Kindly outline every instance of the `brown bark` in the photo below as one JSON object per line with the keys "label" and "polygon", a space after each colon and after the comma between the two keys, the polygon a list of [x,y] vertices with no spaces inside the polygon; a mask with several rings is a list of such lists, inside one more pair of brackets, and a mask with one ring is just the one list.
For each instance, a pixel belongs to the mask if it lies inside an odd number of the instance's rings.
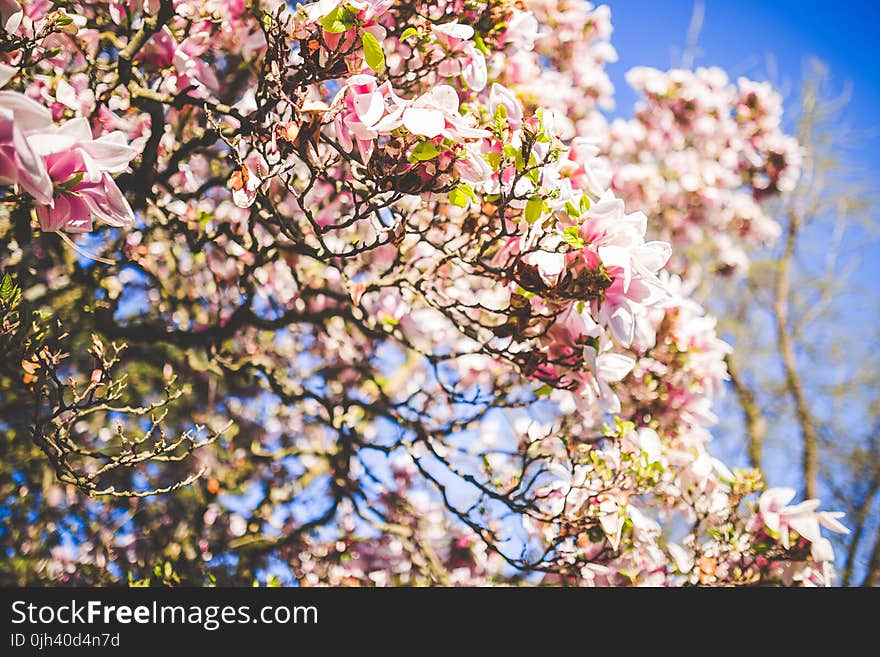
{"label": "brown bark", "polygon": [[745,426],[748,442],[748,456],[751,467],[761,470],[762,454],[764,441],[767,433],[767,424],[766,419],[756,400],[754,392],[742,381],[738,369],[734,364],[733,360],[728,354],[725,358],[731,382],[744,415]]}
{"label": "brown bark", "polygon": [[791,270],[801,219],[796,212],[790,212],[784,252],[779,262],[774,293],[773,312],[777,329],[779,349],[785,371],[786,387],[795,405],[795,416],[802,438],[802,468],[804,483],[804,495],[807,499],[816,497],[816,485],[818,469],[818,437],[815,425],[808,408],[801,378],[797,370],[794,346],[789,329],[789,301],[791,281]]}
{"label": "brown bark", "polygon": [[880,476],[876,475],[873,480],[856,513],[855,524],[848,546],[846,564],[841,577],[842,586],[850,586],[855,564],[856,553],[860,544],[865,527],[874,498],[880,487]]}
{"label": "brown bark", "polygon": [[877,586],[880,581],[880,529],[878,529],[877,535],[873,547],[867,573],[862,583],[862,587],[872,587]]}

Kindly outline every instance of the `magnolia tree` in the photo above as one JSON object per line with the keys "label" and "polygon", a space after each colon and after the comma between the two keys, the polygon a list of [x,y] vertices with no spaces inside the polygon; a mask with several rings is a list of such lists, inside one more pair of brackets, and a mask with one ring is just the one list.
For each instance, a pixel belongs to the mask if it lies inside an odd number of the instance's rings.
{"label": "magnolia tree", "polygon": [[730,470],[708,452],[713,399],[727,375],[725,345],[692,291],[747,267],[750,247],[775,240],[780,230],[761,204],[795,185],[803,149],[781,131],[781,99],[767,84],[729,80],[722,70],[632,70],[628,80],[642,97],[631,120],[606,121],[614,90],[602,67],[614,59],[609,9],[574,0],[326,0],[293,6],[271,0],[100,2],[0,0],[0,267],[0,427],[3,431],[3,581],[9,583],[279,583],[323,584],[826,585],[834,582],[833,553],[819,526],[845,533],[836,513],[819,511],[816,499],[793,504],[794,490],[766,488],[759,471]]}

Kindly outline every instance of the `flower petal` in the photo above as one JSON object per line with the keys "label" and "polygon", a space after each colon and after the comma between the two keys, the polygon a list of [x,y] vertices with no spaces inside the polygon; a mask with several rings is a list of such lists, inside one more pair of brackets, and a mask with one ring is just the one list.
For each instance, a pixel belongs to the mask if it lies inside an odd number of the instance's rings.
{"label": "flower petal", "polygon": [[412,134],[433,138],[441,134],[445,126],[445,121],[442,113],[438,110],[410,107],[405,110],[403,114],[403,124]]}

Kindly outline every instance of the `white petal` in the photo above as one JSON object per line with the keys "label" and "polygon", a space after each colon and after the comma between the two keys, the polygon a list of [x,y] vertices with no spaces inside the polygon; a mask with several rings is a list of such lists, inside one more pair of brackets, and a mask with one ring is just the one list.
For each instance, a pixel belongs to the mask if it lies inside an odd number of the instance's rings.
{"label": "white petal", "polygon": [[682,573],[688,573],[693,569],[694,563],[694,557],[692,552],[686,550],[676,543],[670,543],[666,546],[678,571]]}
{"label": "white petal", "polygon": [[103,136],[93,141],[84,142],[80,147],[94,159],[101,170],[112,173],[118,173],[123,171],[127,168],[129,163],[138,153],[136,149],[132,148],[126,143],[124,135],[120,132],[115,132]]}
{"label": "white petal", "polygon": [[821,535],[818,520],[814,515],[803,515],[805,516],[786,517],[787,523],[799,534],[811,542],[815,542],[821,539]]}
{"label": "white petal", "polygon": [[0,108],[12,111],[16,128],[25,132],[50,127],[52,124],[51,113],[47,108],[24,95],[13,91],[0,91]]}
{"label": "white petal", "polygon": [[542,279],[549,285],[554,285],[557,281],[558,276],[565,269],[565,255],[561,253],[557,253],[540,250],[529,254],[522,259],[527,263],[538,268],[538,271]]}
{"label": "white petal", "polygon": [[440,111],[435,110],[411,107],[405,110],[403,117],[403,124],[412,134],[433,138],[439,135],[443,130],[445,126],[445,121],[443,115]]}
{"label": "white petal", "polygon": [[634,359],[621,354],[609,353],[599,355],[596,361],[597,376],[604,381],[614,382],[622,380],[633,368],[635,364]]}
{"label": "white petal", "polygon": [[823,538],[812,543],[811,548],[811,554],[814,560],[822,562],[834,562],[834,551],[832,545],[828,539]]}
{"label": "white petal", "polygon": [[850,530],[836,519],[846,516],[841,512],[818,512],[817,517],[820,523],[827,528],[835,532],[845,534],[849,534]]}
{"label": "white petal", "polygon": [[441,33],[460,40],[468,40],[473,36],[474,32],[473,28],[468,25],[460,24],[455,20],[448,23],[433,26],[432,31]]}
{"label": "white petal", "polygon": [[18,68],[6,65],[7,64],[0,63],[0,87],[5,86],[8,81],[18,72]]}
{"label": "white petal", "polygon": [[449,85],[440,85],[420,97],[414,104],[417,107],[431,107],[442,110],[450,114],[457,114],[459,106],[459,99],[458,94],[454,88]]}
{"label": "white petal", "polygon": [[382,118],[376,123],[372,127],[373,130],[380,133],[385,133],[390,132],[401,125],[401,118],[405,110],[405,107],[398,107]]}
{"label": "white petal", "polygon": [[635,257],[640,264],[651,273],[655,273],[664,266],[671,256],[672,252],[671,246],[668,243],[660,241],[651,241],[636,249]]}
{"label": "white petal", "polygon": [[812,514],[817,509],[820,504],[819,499],[810,499],[799,503],[799,504],[791,506],[785,509],[785,514],[792,516],[807,514]]}
{"label": "white petal", "polygon": [[762,512],[762,518],[765,524],[771,531],[779,533],[780,528],[780,518],[778,514],[773,512]]}
{"label": "white petal", "polygon": [[631,262],[631,256],[630,251],[621,246],[599,246],[598,253],[604,265],[611,267],[617,267],[623,270],[623,291],[626,292],[629,288],[632,277]]}
{"label": "white petal", "polygon": [[783,508],[795,495],[795,490],[789,487],[779,487],[769,489],[762,494],[759,500],[759,508],[762,514],[766,514],[773,511],[777,511]]}
{"label": "white petal", "polygon": [[357,94],[353,96],[353,102],[355,110],[361,122],[367,126],[371,126],[377,122],[383,115],[385,108],[383,97],[379,91],[373,91],[372,93],[364,94]]}
{"label": "white petal", "polygon": [[614,338],[624,347],[628,347],[632,342],[634,335],[634,317],[632,312],[628,305],[624,304],[614,309],[609,318],[608,324]]}

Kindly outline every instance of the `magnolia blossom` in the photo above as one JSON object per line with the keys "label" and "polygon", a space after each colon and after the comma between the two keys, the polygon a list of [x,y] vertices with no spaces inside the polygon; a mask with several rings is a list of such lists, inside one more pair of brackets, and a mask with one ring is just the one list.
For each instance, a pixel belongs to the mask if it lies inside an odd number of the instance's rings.
{"label": "magnolia blossom", "polygon": [[3,165],[0,180],[1,184],[18,184],[33,197],[42,229],[48,231],[87,232],[91,230],[93,217],[113,226],[131,225],[134,220],[132,209],[109,174],[123,172],[137,152],[127,144],[124,134],[116,131],[95,139],[86,119],[73,119],[60,126],[53,124],[48,110],[25,96],[14,92],[0,91],[0,161]]}
{"label": "magnolia blossom", "polygon": [[169,93],[176,94],[186,91],[194,95],[208,95],[207,89],[216,89],[217,83],[210,64],[200,57],[210,50],[211,33],[205,29],[192,33],[179,44],[167,26],[154,35],[138,55],[138,60],[146,62],[153,66],[170,69],[169,75],[164,76],[162,87]]}
{"label": "magnolia blossom", "polygon": [[587,245],[578,255],[589,269],[601,264],[612,279],[611,285],[606,289],[604,302],[597,302],[599,321],[609,326],[614,337],[625,348],[632,343],[636,328],[636,307],[657,305],[669,297],[657,274],[670,257],[671,249],[667,243],[656,241],[645,242],[644,238],[647,227],[647,217],[641,212],[626,214],[623,201],[606,192],[590,209],[588,219],[578,227],[578,235]]}
{"label": "magnolia blossom", "polygon": [[[781,132],[781,97],[766,85],[740,78],[734,87],[721,69],[712,68],[689,71],[676,69],[666,72],[641,66],[628,72],[627,79],[644,97],[631,121],[617,120],[612,124],[606,148],[615,170],[613,187],[651,216],[662,212],[665,222],[657,227],[661,235],[681,250],[709,243],[722,264],[717,269],[724,274],[743,270],[749,264],[744,245],[772,243],[780,235],[779,225],[758,205],[760,200],[793,189],[800,168],[801,152],[795,141]],[[686,272],[687,260],[678,258],[672,264],[677,271]]]}
{"label": "magnolia blossom", "polygon": [[[849,534],[849,530],[838,520],[845,515],[841,512],[829,512],[817,511],[820,500],[807,500],[793,506],[786,506],[795,496],[794,489],[784,487],[768,489],[761,497],[758,504],[761,520],[768,529],[778,535],[783,546],[788,549],[790,543],[789,530],[793,530],[812,543],[818,543],[823,540],[820,533],[820,525],[839,533]],[[823,543],[816,551],[821,554],[826,554],[827,550]]]}
{"label": "magnolia blossom", "polygon": [[401,126],[405,127],[412,134],[432,139],[439,136],[452,140],[463,139],[477,139],[489,136],[489,131],[475,127],[474,117],[462,116],[459,112],[459,100],[458,93],[453,87],[446,85],[439,85],[409,103],[397,100],[396,106],[383,120],[376,124],[375,129],[381,132],[389,132]]}
{"label": "magnolia blossom", "polygon": [[22,94],[10,91],[0,91],[0,184],[9,185],[18,184],[39,203],[52,204],[52,183],[41,155],[30,142],[26,135],[30,132],[48,129],[52,125],[50,113],[47,109]]}
{"label": "magnolia blossom", "polygon": [[539,24],[534,14],[530,11],[522,11],[518,9],[514,9],[507,23],[507,28],[504,34],[504,40],[514,48],[525,51],[531,51],[534,47],[536,39],[539,37]]}
{"label": "magnolia blossom", "polygon": [[387,135],[402,127],[414,135],[432,139],[442,136],[453,141],[459,139],[475,139],[488,136],[490,132],[475,127],[473,118],[460,115],[458,93],[449,85],[440,85],[411,101],[402,100],[394,92],[389,81],[379,85],[373,75],[357,75],[351,77],[347,85],[338,92],[331,106],[341,108],[334,121],[335,130],[343,149],[350,151],[355,143],[365,163],[371,158],[376,140],[380,135]]}
{"label": "magnolia blossom", "polygon": [[93,140],[88,122],[84,119],[74,119],[60,126],[50,125],[28,134],[28,143],[43,160],[56,191],[56,196],[51,204],[38,206],[37,211],[42,229],[48,231],[87,232],[91,230],[93,217],[109,225],[119,227],[133,224],[134,217],[128,202],[119,190],[110,174],[124,171],[137,152],[129,146],[122,132],[114,132]]}
{"label": "magnolia blossom", "polygon": [[475,35],[472,26],[460,24],[456,21],[440,25],[433,25],[432,30],[433,34],[441,46],[438,56],[444,58],[438,69],[439,74],[445,77],[452,77],[460,74],[466,85],[475,91],[481,91],[487,84],[487,72],[485,56],[476,47],[471,39]]}

